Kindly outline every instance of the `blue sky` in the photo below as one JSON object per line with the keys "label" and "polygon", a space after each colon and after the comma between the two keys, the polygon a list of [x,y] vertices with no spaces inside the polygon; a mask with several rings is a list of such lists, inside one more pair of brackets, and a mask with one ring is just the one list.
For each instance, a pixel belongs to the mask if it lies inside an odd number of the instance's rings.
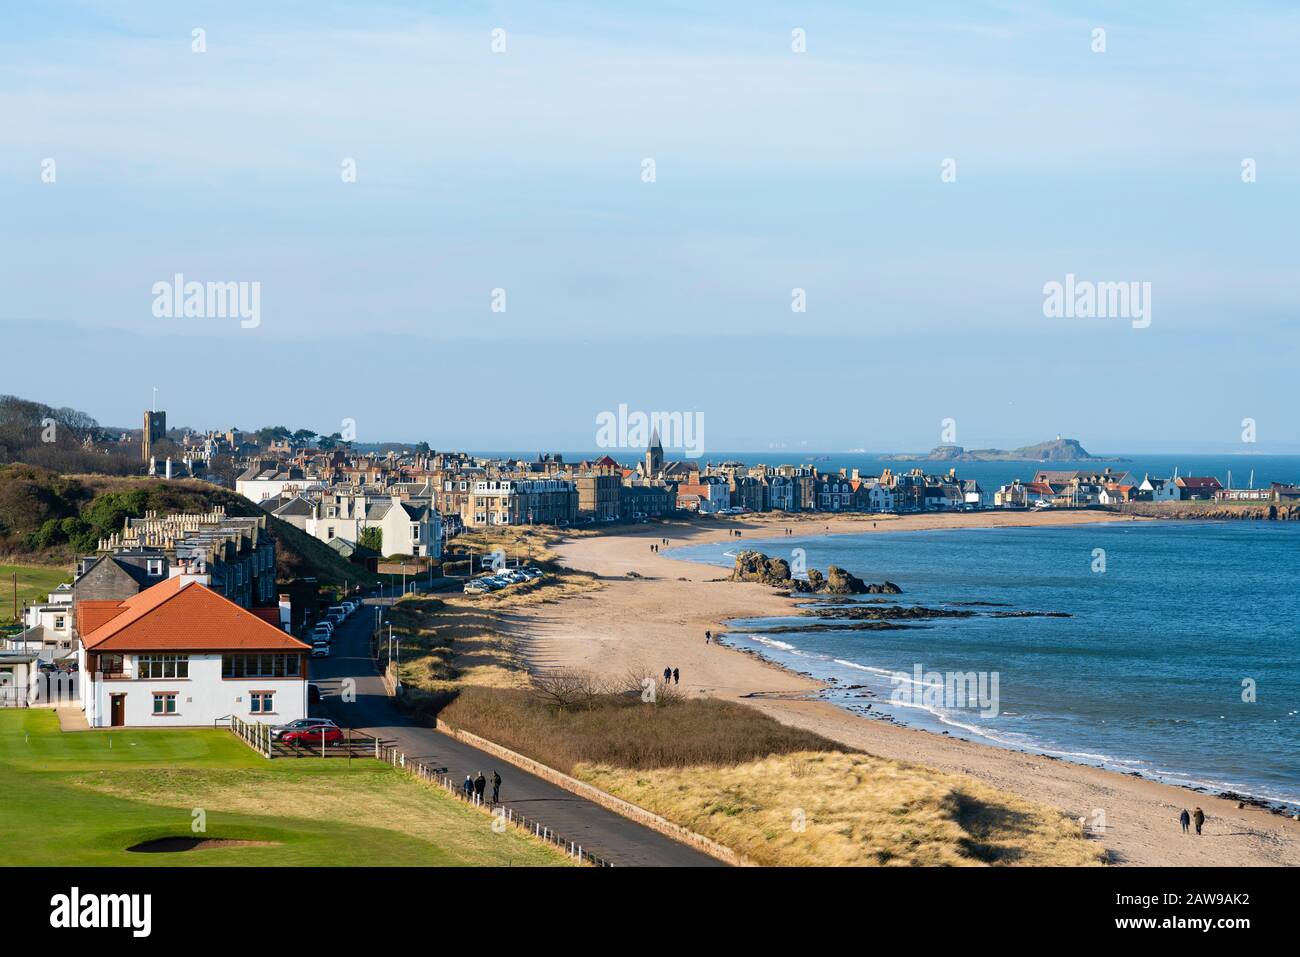
{"label": "blue sky", "polygon": [[[1300,214],[1300,11],[1269,3],[1226,12],[1204,4],[937,3],[913,10],[882,4],[394,4],[55,3],[11,10],[0,44],[0,322],[5,342],[51,360],[4,362],[0,391],[84,409],[107,423],[135,424],[155,385],[172,423],[207,427],[277,423],[332,431],[354,417],[360,440],[424,439],[441,448],[592,448],[597,413],[618,408],[702,411],[711,448],[921,449],[938,443],[941,419],[955,418],[961,445],[1019,445],[1063,433],[1104,450],[1239,448],[1242,418],[1256,419],[1259,451],[1300,451],[1293,382],[1300,283],[1294,230]],[[260,281],[263,314],[256,330],[226,319],[156,319],[150,287],[178,272],[195,281]],[[1152,283],[1152,322],[1044,318],[1042,286],[1065,277]],[[790,311],[793,288],[807,289],[807,313]],[[490,311],[492,289],[506,289],[507,312]],[[56,183],[40,182],[43,159],[57,162]],[[806,30],[807,53],[791,51],[793,29]],[[191,51],[193,28],[206,30],[206,53]],[[1257,163],[1257,182],[1240,181],[1244,158]],[[944,159],[956,160],[957,182],[940,181]],[[341,181],[343,159],[356,160],[357,182]],[[641,181],[643,159],[656,161],[656,182]],[[1105,29],[1106,52],[1092,52],[1094,28]],[[505,30],[506,52],[490,49],[496,28]]]}

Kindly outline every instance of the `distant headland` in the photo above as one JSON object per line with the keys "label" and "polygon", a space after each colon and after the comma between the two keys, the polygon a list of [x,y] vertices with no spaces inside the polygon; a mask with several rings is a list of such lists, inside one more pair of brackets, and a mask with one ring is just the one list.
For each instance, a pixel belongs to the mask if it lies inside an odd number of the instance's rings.
{"label": "distant headland", "polygon": [[1130,460],[1119,457],[1094,456],[1082,447],[1077,439],[1058,438],[1010,450],[998,449],[967,449],[957,445],[939,445],[926,454],[897,454],[882,456],[887,461],[976,462],[1013,461],[1094,462],[1126,462]]}

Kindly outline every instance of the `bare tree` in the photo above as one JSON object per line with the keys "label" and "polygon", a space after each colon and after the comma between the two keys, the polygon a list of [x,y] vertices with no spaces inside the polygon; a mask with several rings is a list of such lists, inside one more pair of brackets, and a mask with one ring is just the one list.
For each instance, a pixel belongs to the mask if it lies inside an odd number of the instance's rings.
{"label": "bare tree", "polygon": [[554,669],[534,675],[532,679],[532,687],[534,694],[547,704],[562,709],[581,707],[589,710],[594,707],[600,698],[609,693],[609,688],[600,678],[592,673],[574,669]]}

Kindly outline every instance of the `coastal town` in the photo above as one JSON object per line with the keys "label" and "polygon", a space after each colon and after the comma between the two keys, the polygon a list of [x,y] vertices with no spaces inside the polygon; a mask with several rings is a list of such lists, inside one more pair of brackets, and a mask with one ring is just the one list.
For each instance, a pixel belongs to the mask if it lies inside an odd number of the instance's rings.
{"label": "coastal town", "polygon": [[382,553],[437,557],[439,542],[468,527],[534,524],[564,526],[656,518],[677,512],[705,515],[732,515],[771,511],[908,513],[1006,508],[1073,508],[1190,501],[1282,503],[1300,502],[1300,484],[1274,481],[1258,487],[1228,487],[1214,476],[1136,474],[1110,468],[1038,468],[1030,477],[987,490],[952,467],[937,475],[919,467],[864,476],[858,469],[819,470],[817,463],[775,464],[667,459],[657,432],[635,463],[620,462],[608,455],[567,463],[560,454],[540,453],[533,459],[506,459],[430,450],[426,444],[382,452],[358,452],[336,439],[307,433],[182,430],[171,437],[179,459],[161,458],[152,448],[167,435],[164,412],[146,412],[142,447],[150,475],[170,477],[201,475],[213,480],[208,464],[222,458],[233,462],[235,491],[328,544],[337,538],[351,547],[362,544],[363,532],[377,542],[388,532]]}
{"label": "coastal town", "polygon": [[[238,608],[206,640],[213,648],[227,641],[229,626],[248,630],[242,646],[270,654],[267,673],[246,672],[242,659],[210,655],[214,681],[245,675],[263,685],[283,679],[288,690],[248,696],[245,717],[271,713],[294,720],[307,717],[308,657],[328,654],[331,630],[355,609],[345,580],[336,605],[311,580],[277,581],[277,541],[269,522],[282,522],[324,545],[361,578],[401,569],[402,592],[459,574],[466,594],[476,595],[542,576],[540,570],[491,566],[485,554],[476,568],[455,540],[476,531],[548,527],[558,533],[609,530],[654,522],[738,519],[772,513],[799,517],[1086,510],[1121,512],[1138,504],[1217,503],[1290,508],[1300,501],[1300,486],[1284,483],[1233,489],[1211,476],[1154,477],[1111,468],[1038,468],[1026,482],[1016,479],[990,492],[952,467],[937,475],[919,467],[864,476],[856,469],[820,470],[815,462],[776,465],[667,459],[657,432],[631,465],[607,455],[572,462],[553,452],[526,459],[432,450],[425,444],[359,452],[342,438],[272,427],[256,431],[168,429],[165,411],[150,409],[137,433],[87,429],[82,448],[136,459],[145,482],[196,479],[232,490],[257,509],[254,516],[227,515],[226,509],[128,515],[76,561],[73,579],[13,610],[22,626],[5,634],[0,652],[14,677],[0,691],[0,701],[17,705],[37,700],[40,669],[94,675],[77,692],[90,727],[135,723],[207,724],[230,713],[229,694],[206,695],[207,705],[180,712],[173,691],[161,691],[149,701],[106,692],[100,678],[142,677],[156,664],[113,652],[127,640],[106,622],[148,628],[148,616],[188,583],[199,582]],[[156,678],[167,684],[185,647],[163,643]],[[187,626],[187,638],[202,646],[198,630]],[[280,631],[303,639],[287,646]]]}

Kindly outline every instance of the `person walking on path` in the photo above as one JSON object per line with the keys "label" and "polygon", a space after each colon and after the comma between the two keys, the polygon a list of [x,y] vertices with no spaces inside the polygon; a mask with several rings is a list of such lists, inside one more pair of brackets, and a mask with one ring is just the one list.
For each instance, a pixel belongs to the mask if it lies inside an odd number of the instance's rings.
{"label": "person walking on path", "polygon": [[492,803],[495,804],[499,803],[499,793],[502,779],[498,771],[494,770],[492,781]]}
{"label": "person walking on path", "polygon": [[1196,834],[1201,835],[1203,826],[1205,819],[1205,815],[1203,811],[1200,807],[1196,807],[1193,816]]}
{"label": "person walking on path", "polygon": [[482,772],[480,771],[474,781],[474,787],[475,795],[480,803],[483,798],[486,785],[486,780]]}
{"label": "person walking on path", "polygon": [[[676,667],[672,671],[673,684],[679,684],[679,671]],[[1198,832],[1199,834],[1199,827]]]}
{"label": "person walking on path", "polygon": [[463,789],[467,798],[472,799],[474,787],[473,781],[470,775],[467,774],[463,785]]}
{"label": "person walking on path", "polygon": [[1190,819],[1189,812],[1184,808],[1182,810],[1179,818],[1183,835],[1189,832]]}

